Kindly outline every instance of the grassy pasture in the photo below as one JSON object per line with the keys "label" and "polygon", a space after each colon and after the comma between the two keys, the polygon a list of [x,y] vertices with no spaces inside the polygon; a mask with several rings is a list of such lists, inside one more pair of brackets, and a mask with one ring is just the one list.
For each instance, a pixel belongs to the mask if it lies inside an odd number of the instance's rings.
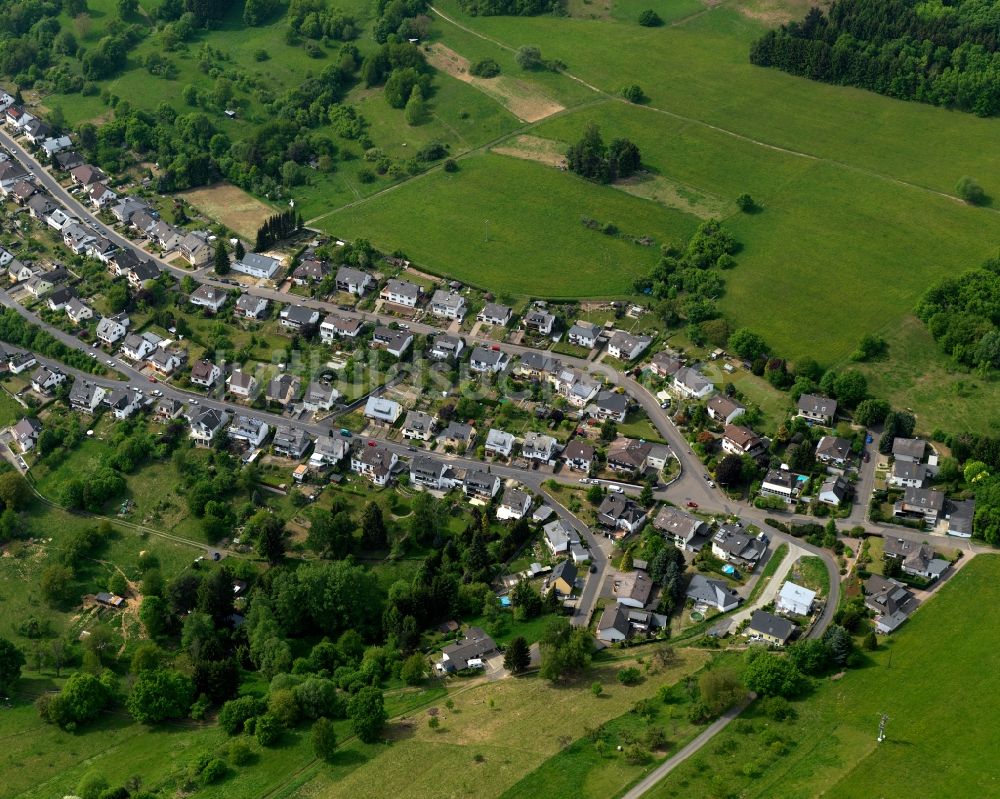
{"label": "grassy pasture", "polygon": [[[819,795],[846,799],[868,795],[875,785],[879,796],[904,796],[918,785],[921,796],[976,797],[995,795],[1000,768],[991,754],[992,741],[983,731],[993,729],[1000,702],[995,692],[978,692],[974,700],[961,693],[949,697],[943,686],[976,684],[1000,667],[1000,631],[981,616],[982,609],[1000,599],[1000,557],[980,556],[961,571],[870,658],[868,666],[847,672],[841,680],[821,682],[809,698],[795,703],[798,719],[780,723],[769,721],[754,707],[744,715],[750,724],[734,724],[649,793],[655,799],[710,795],[737,795],[748,798],[802,799]],[[887,741],[876,743],[879,713],[888,713]],[[776,736],[784,740],[788,753],[779,757],[770,753]],[[750,777],[743,770],[748,762],[755,764]]]}
{"label": "grassy pasture", "polygon": [[243,237],[253,240],[257,230],[266,218],[275,213],[274,209],[236,186],[225,182],[211,186],[190,190],[179,195],[211,218],[220,222]]}
{"label": "grassy pasture", "polygon": [[[319,224],[325,231],[350,238],[363,236],[387,250],[401,249],[418,263],[444,275],[514,295],[561,297],[622,295],[629,293],[633,279],[649,270],[657,257],[657,249],[638,246],[585,228],[580,221],[582,215],[616,223],[630,234],[654,236],[659,243],[687,238],[697,225],[694,217],[650,204],[608,187],[592,185],[542,165],[488,153],[462,159],[460,171],[451,175],[440,170],[364,203],[329,214]],[[433,196],[433,205],[425,204],[425,198]],[[489,241],[486,237],[486,219],[489,223]]]}

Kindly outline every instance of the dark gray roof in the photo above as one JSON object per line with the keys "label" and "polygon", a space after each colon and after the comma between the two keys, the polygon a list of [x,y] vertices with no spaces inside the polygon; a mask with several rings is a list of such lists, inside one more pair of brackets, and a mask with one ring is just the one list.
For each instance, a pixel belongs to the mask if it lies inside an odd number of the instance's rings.
{"label": "dark gray roof", "polygon": [[748,627],[748,631],[757,632],[778,638],[782,640],[787,640],[795,629],[795,625],[791,621],[757,609],[752,615]]}

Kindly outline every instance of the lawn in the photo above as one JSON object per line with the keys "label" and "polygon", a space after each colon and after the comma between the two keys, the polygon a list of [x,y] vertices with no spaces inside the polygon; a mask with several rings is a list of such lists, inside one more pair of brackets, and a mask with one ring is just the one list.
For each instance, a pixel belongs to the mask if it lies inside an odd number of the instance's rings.
{"label": "lawn", "polygon": [[[681,650],[677,664],[648,676],[638,686],[624,687],[617,682],[617,672],[630,661],[597,663],[584,680],[557,687],[534,677],[468,684],[456,680],[448,690],[455,704],[453,711],[438,704],[439,729],[428,729],[426,713],[418,712],[390,726],[391,746],[382,748],[364,764],[347,772],[339,764],[356,762],[355,743],[348,744],[331,767],[324,767],[294,791],[284,792],[280,796],[309,797],[320,796],[497,797],[583,734],[585,726],[593,727],[622,715],[637,701],[654,695],[660,685],[671,684],[702,666],[709,659],[705,652]],[[605,691],[599,699],[590,693],[590,683],[600,681]],[[619,763],[618,757],[612,756],[608,763]]]}
{"label": "lawn", "polygon": [[760,574],[758,579],[746,601],[746,606],[752,606],[753,604],[763,591],[787,555],[789,549],[788,544],[782,543],[772,553]]}
{"label": "lawn", "polygon": [[772,435],[785,420],[791,408],[791,399],[788,394],[773,387],[764,379],[756,376],[744,369],[738,368],[732,373],[724,372],[720,361],[707,361],[702,368],[703,373],[720,388],[727,382],[732,383],[743,396],[746,401],[759,407],[763,417],[762,422],[754,427],[762,433]]}
{"label": "lawn", "polygon": [[330,233],[348,238],[365,237],[386,250],[401,249],[422,268],[475,285],[495,287],[512,296],[540,296],[559,298],[629,294],[633,280],[649,271],[657,257],[656,248],[638,246],[584,227],[580,221],[583,216],[613,221],[632,234],[653,236],[658,243],[684,240],[695,230],[696,218],[674,210],[662,208],[606,186],[594,185],[539,164],[492,154],[479,154],[461,159],[459,172],[451,174],[439,170],[385,193],[369,201],[330,213],[317,224]]}
{"label": "lawn", "polygon": [[[1000,669],[1000,629],[982,619],[982,609],[1000,600],[1000,557],[977,556],[888,641],[882,639],[879,651],[872,654],[866,667],[848,671],[841,679],[820,681],[810,697],[795,703],[798,719],[781,723],[770,722],[754,707],[692,759],[683,764],[649,794],[653,799],[737,795],[748,798],[799,799],[816,796],[851,799],[869,794],[875,785],[879,796],[904,796],[918,786],[921,797],[981,797],[995,794],[1000,768],[992,754],[993,741],[984,731],[993,729],[1000,705],[996,692],[953,693],[943,701],[942,685],[979,685],[983,675]],[[888,714],[887,739],[882,745],[875,742],[880,713]]]}

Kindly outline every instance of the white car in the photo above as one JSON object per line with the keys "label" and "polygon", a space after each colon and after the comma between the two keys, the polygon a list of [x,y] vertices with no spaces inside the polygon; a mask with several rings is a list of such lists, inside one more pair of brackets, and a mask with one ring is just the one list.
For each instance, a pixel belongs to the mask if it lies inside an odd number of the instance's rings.
{"label": "white car", "polygon": [[114,366],[115,362],[113,360],[109,359],[107,360],[106,361],[107,365],[112,366]]}
{"label": "white car", "polygon": [[711,480],[709,480],[708,483],[707,483],[710,488],[715,488],[716,486],[715,482]]}
{"label": "white car", "polygon": [[620,494],[624,493],[624,489],[620,486],[616,485],[609,485],[609,489],[611,492]]}

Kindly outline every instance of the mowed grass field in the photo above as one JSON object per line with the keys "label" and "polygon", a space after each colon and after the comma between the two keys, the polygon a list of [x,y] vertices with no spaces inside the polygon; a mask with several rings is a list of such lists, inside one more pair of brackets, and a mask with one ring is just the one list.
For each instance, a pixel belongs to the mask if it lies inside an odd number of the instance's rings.
{"label": "mowed grass field", "polygon": [[[869,796],[982,797],[998,795],[1000,775],[992,734],[1000,708],[1000,696],[994,691],[972,689],[1000,669],[1000,631],[981,611],[1000,602],[1000,556],[984,555],[966,566],[874,655],[866,667],[848,671],[841,679],[823,682],[808,699],[796,702],[797,720],[773,723],[751,708],[744,721],[733,724],[697,755],[683,764],[648,795],[654,799],[678,799],[695,796],[739,796],[748,799],[805,799],[818,796],[847,799]],[[886,741],[878,745],[876,738],[880,713],[889,715]],[[777,737],[784,740],[787,753],[777,757],[770,751]]]}

